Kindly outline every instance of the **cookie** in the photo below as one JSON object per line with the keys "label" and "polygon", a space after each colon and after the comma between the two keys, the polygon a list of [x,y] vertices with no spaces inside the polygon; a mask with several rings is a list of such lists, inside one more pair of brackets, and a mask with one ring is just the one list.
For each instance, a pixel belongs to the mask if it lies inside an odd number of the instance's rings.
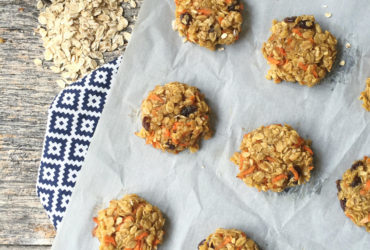
{"label": "cookie", "polygon": [[216,232],[211,234],[198,245],[198,250],[215,250],[213,249],[222,250],[234,249],[237,250],[257,250],[259,249],[256,243],[252,240],[248,238],[244,232],[234,229],[224,229],[220,228],[215,231]]}
{"label": "cookie", "polygon": [[288,17],[281,21],[274,20],[271,30],[272,34],[267,41],[263,44],[262,53],[267,60],[271,67],[266,76],[267,79],[276,81],[274,82],[279,84],[282,80],[290,82],[294,82],[311,87],[319,83],[332,68],[337,52],[336,48],[337,42],[336,38],[328,31],[323,31],[313,16],[304,15],[300,16]]}
{"label": "cookie", "polygon": [[175,0],[176,6],[174,26],[174,29],[179,31],[180,36],[184,37],[185,41],[189,41],[212,50],[215,50],[217,45],[228,45],[233,43],[238,40],[241,29],[243,4],[238,0]]}
{"label": "cookie", "polygon": [[194,152],[199,149],[199,142],[201,138],[207,139],[211,137],[212,133],[210,128],[209,119],[209,115],[210,109],[205,101],[204,96],[197,88],[178,82],[172,82],[161,86],[156,86],[154,90],[150,92],[148,96],[143,102],[141,106],[142,120],[142,124],[143,128],[136,135],[146,139],[146,143],[151,145],[156,148],[173,153],[177,153],[186,149]]}
{"label": "cookie", "polygon": [[365,91],[362,92],[360,97],[359,99],[363,101],[363,105],[362,106],[366,109],[364,110],[370,111],[370,79],[369,77],[366,81],[366,87]]}
{"label": "cookie", "polygon": [[313,152],[310,146],[310,142],[301,138],[297,132],[293,128],[287,125],[274,124],[266,127],[263,126],[245,135],[240,146],[241,152],[237,152],[231,157],[231,161],[239,167],[239,173],[237,177],[245,182],[249,186],[255,187],[259,190],[266,191],[270,190],[276,192],[281,192],[286,188],[306,183],[310,178],[313,167]]}
{"label": "cookie", "polygon": [[346,216],[350,218],[352,222],[361,227],[365,227],[366,231],[370,232],[370,158],[364,156],[364,159],[355,162],[350,169],[346,170],[342,177],[342,180],[337,180],[338,198],[340,202],[340,205],[344,212]]}
{"label": "cookie", "polygon": [[164,234],[163,228],[165,221],[161,212],[157,207],[153,206],[143,199],[135,194],[125,195],[121,200],[112,200],[109,205],[109,207],[98,212],[98,216],[93,218],[94,222],[98,224],[93,231],[93,235],[99,239],[100,243],[99,250],[130,249],[157,249],[158,244],[162,243],[162,241]]}

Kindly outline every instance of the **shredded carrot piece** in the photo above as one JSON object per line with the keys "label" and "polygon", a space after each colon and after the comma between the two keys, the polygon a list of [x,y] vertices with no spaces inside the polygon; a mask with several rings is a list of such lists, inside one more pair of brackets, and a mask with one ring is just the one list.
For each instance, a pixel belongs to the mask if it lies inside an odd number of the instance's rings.
{"label": "shredded carrot piece", "polygon": [[222,17],[218,17],[218,23],[221,24],[221,23],[224,18]]}
{"label": "shredded carrot piece", "polygon": [[304,63],[299,62],[298,65],[298,67],[305,71],[308,69],[308,65],[302,64]]}
{"label": "shredded carrot piece", "polygon": [[158,239],[156,239],[153,244],[155,246],[159,244],[160,242],[160,240]]}
{"label": "shredded carrot piece", "polygon": [[267,59],[271,64],[280,65],[282,62],[273,58],[274,57],[268,57]]}
{"label": "shredded carrot piece", "polygon": [[240,10],[244,10],[244,4],[242,2],[240,5]]}
{"label": "shredded carrot piece", "polygon": [[315,78],[319,78],[319,77],[315,69],[313,69],[312,72]]}
{"label": "shredded carrot piece", "polygon": [[254,166],[253,166],[249,168],[244,171],[239,173],[237,176],[238,178],[242,178],[249,174],[253,173],[256,167]]}
{"label": "shredded carrot piece", "polygon": [[280,52],[283,56],[286,56],[286,50],[285,52],[284,48],[279,48]]}
{"label": "shredded carrot piece", "polygon": [[93,220],[96,224],[99,224],[98,218],[96,217],[94,217]]}
{"label": "shredded carrot piece", "polygon": [[304,145],[303,147],[308,153],[309,151],[309,154],[313,155],[314,153],[313,152],[308,146]]}
{"label": "shredded carrot piece", "polygon": [[352,220],[353,220],[353,217],[350,215],[346,213],[345,214],[346,216]]}
{"label": "shredded carrot piece", "polygon": [[178,125],[182,123],[180,122],[175,122],[172,128],[172,130],[177,130]]}
{"label": "shredded carrot piece", "polygon": [[271,162],[275,162],[275,159],[271,157],[267,156],[266,159]]}
{"label": "shredded carrot piece", "polygon": [[226,0],[226,3],[230,4],[232,0]]}
{"label": "shredded carrot piece", "polygon": [[133,248],[124,248],[124,250],[133,250]]}
{"label": "shredded carrot piece", "polygon": [[292,32],[300,36],[300,37],[304,37],[303,36],[299,29],[298,28],[294,28],[293,27]]}
{"label": "shredded carrot piece", "polygon": [[314,41],[312,37],[310,38],[309,39],[312,44],[314,44]]}
{"label": "shredded carrot piece", "polygon": [[293,40],[292,38],[291,38],[292,37],[288,38],[287,43],[289,46],[290,44]]}
{"label": "shredded carrot piece", "polygon": [[366,194],[370,189],[370,180],[367,180],[367,181],[363,189],[361,190],[360,191],[361,196],[362,195],[366,195]]}
{"label": "shredded carrot piece", "polygon": [[314,169],[314,166],[311,166],[307,168],[310,170],[310,171]]}
{"label": "shredded carrot piece", "polygon": [[272,183],[274,183],[282,179],[286,179],[289,177],[284,174],[281,174],[277,176],[272,179]]}
{"label": "shredded carrot piece", "polygon": [[137,241],[137,243],[134,249],[134,250],[138,250],[142,249],[141,244],[143,243],[141,241]]}
{"label": "shredded carrot piece", "polygon": [[193,103],[194,103],[196,98],[194,94],[193,96],[190,97],[190,99],[192,102]]}
{"label": "shredded carrot piece", "polygon": [[142,233],[135,238],[135,240],[141,240],[150,234],[147,233],[149,232],[144,232]]}
{"label": "shredded carrot piece", "polygon": [[104,242],[106,243],[113,244],[111,245],[116,246],[117,245],[114,238],[110,236],[106,235],[104,238]]}
{"label": "shredded carrot piece", "polygon": [[208,9],[200,9],[199,8],[198,13],[205,15],[209,15],[212,14],[212,11]]}
{"label": "shredded carrot piece", "polygon": [[367,180],[366,185],[365,185],[367,190],[370,190],[370,180]]}
{"label": "shredded carrot piece", "polygon": [[294,177],[294,179],[298,181],[299,177],[299,176],[298,172],[293,168],[295,167],[290,167],[289,170],[290,171],[293,173]]}
{"label": "shredded carrot piece", "polygon": [[222,248],[232,241],[232,237],[228,236],[230,237],[226,237],[224,241],[218,245],[215,249],[217,250]]}
{"label": "shredded carrot piece", "polygon": [[92,234],[94,237],[96,236],[96,232],[98,227],[97,226],[93,229]]}
{"label": "shredded carrot piece", "polygon": [[165,129],[165,133],[163,134],[167,137],[170,137],[170,131],[167,129]]}
{"label": "shredded carrot piece", "polygon": [[303,144],[304,140],[300,137],[299,136],[297,144],[293,145],[296,147],[299,147]]}
{"label": "shredded carrot piece", "polygon": [[163,103],[164,103],[164,100],[157,95],[155,94],[150,94],[148,97],[148,99],[159,101]]}
{"label": "shredded carrot piece", "polygon": [[239,161],[239,170],[241,170],[243,166],[243,165],[244,161],[243,163],[244,159],[245,158],[243,158],[241,153],[240,152]]}

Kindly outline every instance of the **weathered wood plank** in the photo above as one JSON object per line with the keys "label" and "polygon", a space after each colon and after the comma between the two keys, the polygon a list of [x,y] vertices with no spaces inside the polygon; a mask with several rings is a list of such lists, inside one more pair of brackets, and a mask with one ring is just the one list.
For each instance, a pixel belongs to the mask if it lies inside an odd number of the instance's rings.
{"label": "weathered wood plank", "polygon": [[[50,245],[55,236],[55,232],[35,193],[35,186],[40,158],[47,115],[47,110],[54,97],[60,90],[56,83],[59,77],[48,69],[51,63],[45,63],[43,67],[36,67],[32,60],[36,58],[42,58],[43,50],[41,39],[34,33],[34,29],[38,26],[37,19],[39,13],[36,7],[36,0],[19,0],[7,1],[0,1],[0,37],[5,39],[5,43],[0,44],[0,174],[0,249],[50,249]],[[126,18],[133,24],[142,0],[138,2],[138,8],[130,10],[127,3],[124,4]],[[107,62],[122,54],[125,48],[105,55]]]}
{"label": "weathered wood plank", "polygon": [[52,247],[51,246],[35,245],[22,245],[24,246],[16,245],[2,245],[4,246],[0,246],[0,250],[48,250]]}

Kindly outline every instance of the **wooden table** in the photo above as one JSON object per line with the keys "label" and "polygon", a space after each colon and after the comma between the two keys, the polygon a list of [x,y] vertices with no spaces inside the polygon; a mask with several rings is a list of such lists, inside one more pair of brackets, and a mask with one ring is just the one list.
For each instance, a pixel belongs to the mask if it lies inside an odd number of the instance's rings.
{"label": "wooden table", "polygon": [[[4,39],[6,43],[0,43],[0,249],[49,249],[55,235],[55,231],[36,195],[36,182],[46,124],[48,106],[60,89],[55,82],[60,77],[49,69],[50,63],[44,63],[43,67],[36,67],[32,61],[36,58],[42,58],[43,48],[40,36],[34,34],[34,30],[38,25],[38,16],[39,12],[36,8],[37,0],[0,0],[0,37]],[[129,4],[124,2],[125,16],[131,24],[135,23],[133,17],[137,15],[142,0],[135,0],[139,6],[135,9],[129,9]],[[107,62],[122,54],[125,48],[106,55]]]}

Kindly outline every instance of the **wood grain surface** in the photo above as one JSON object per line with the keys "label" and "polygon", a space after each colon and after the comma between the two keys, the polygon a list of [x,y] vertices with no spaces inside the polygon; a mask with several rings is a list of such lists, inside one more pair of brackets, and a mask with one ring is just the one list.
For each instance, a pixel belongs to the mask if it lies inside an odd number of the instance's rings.
{"label": "wood grain surface", "polygon": [[[47,111],[51,102],[60,89],[55,81],[60,78],[49,69],[50,63],[46,63],[41,67],[34,66],[33,60],[37,58],[42,59],[43,49],[40,37],[33,30],[39,25],[37,20],[39,12],[36,8],[37,0],[0,0],[0,38],[4,39],[4,43],[0,43],[0,250],[7,249],[49,249],[55,235],[55,231],[37,197],[35,187],[46,125]],[[124,3],[124,15],[131,25],[135,22],[133,17],[137,15],[142,0],[136,0],[138,7],[130,10],[128,3]],[[125,47],[110,53],[105,56],[107,62],[122,54]]]}

